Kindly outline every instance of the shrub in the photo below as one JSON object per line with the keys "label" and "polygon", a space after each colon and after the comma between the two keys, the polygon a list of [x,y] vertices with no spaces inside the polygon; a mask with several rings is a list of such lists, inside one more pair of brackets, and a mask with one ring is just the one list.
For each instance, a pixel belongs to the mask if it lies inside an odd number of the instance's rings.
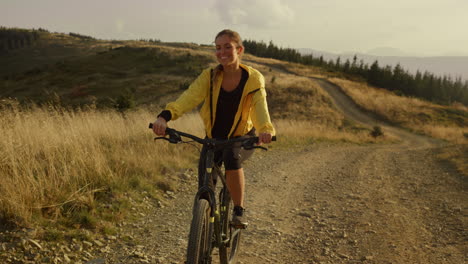
{"label": "shrub", "polygon": [[185,81],[179,84],[179,90],[183,90],[183,91],[185,90],[189,88],[187,87],[189,87],[191,83],[189,81]]}
{"label": "shrub", "polygon": [[384,134],[381,127],[379,126],[374,126],[372,131],[371,132],[371,136],[375,138],[380,137],[378,136],[383,136]]}
{"label": "shrub", "polygon": [[121,112],[135,107],[136,103],[134,93],[128,90],[126,91],[118,97],[117,96],[115,107]]}

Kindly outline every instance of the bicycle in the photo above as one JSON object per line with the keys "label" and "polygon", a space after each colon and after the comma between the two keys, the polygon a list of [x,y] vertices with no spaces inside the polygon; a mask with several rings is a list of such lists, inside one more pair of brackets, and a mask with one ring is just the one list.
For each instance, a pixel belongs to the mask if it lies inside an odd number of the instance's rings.
{"label": "bicycle", "polygon": [[[191,134],[186,133],[169,128],[166,128],[166,134],[170,137],[156,137],[154,140],[162,139],[174,144],[196,142],[207,147],[206,154],[199,158],[205,158],[205,172],[203,176],[203,183],[195,196],[193,211],[193,217],[191,223],[188,242],[186,264],[207,264],[212,262],[212,251],[216,246],[219,250],[220,264],[231,264],[235,263],[235,259],[239,248],[241,232],[244,227],[234,226],[230,221],[232,215],[233,203],[228,190],[224,173],[222,173],[222,169],[214,162],[214,154],[216,150],[226,148],[240,142],[241,146],[245,149],[260,149],[267,150],[267,148],[255,145],[258,141],[258,137],[248,136],[239,137],[231,139],[221,140],[207,138],[203,139]],[[212,178],[220,178],[223,185],[219,193],[219,201],[216,200],[215,188],[212,183]],[[182,137],[191,139],[193,141],[183,141]],[[276,141],[276,137],[273,137],[272,141]],[[149,128],[153,128],[151,122]]]}

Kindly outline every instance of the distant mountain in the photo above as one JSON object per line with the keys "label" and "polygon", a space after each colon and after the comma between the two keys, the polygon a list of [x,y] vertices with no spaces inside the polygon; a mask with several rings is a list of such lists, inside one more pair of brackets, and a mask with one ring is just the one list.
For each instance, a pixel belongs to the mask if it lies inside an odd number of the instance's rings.
{"label": "distant mountain", "polygon": [[390,47],[379,47],[370,50],[366,52],[366,54],[376,56],[400,56],[400,57],[404,56],[405,57],[409,55],[403,51],[402,50]]}
{"label": "distant mountain", "polygon": [[[354,53],[337,54],[310,49],[297,49],[302,54],[311,54],[315,57],[323,56],[324,59],[329,60],[335,60],[339,56],[342,62],[346,61],[348,58],[351,62],[354,56],[357,56],[358,61],[362,60],[366,63],[370,65],[376,60],[377,60],[380,66],[387,65],[394,66],[399,63],[405,69],[414,74],[418,70],[422,72],[427,71],[439,76],[450,76],[453,78],[461,77],[463,80],[468,81],[468,56],[445,56],[427,57],[401,56],[379,56],[360,53],[352,54]],[[371,51],[376,54],[402,54],[404,53],[396,49],[381,48]]]}

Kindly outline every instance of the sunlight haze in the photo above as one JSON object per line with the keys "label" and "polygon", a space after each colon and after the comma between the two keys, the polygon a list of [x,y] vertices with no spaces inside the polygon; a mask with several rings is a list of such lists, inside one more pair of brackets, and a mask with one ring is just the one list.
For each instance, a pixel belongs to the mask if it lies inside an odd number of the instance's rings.
{"label": "sunlight haze", "polygon": [[305,48],[336,53],[373,53],[377,55],[418,56],[468,56],[468,36],[467,32],[468,20],[468,0],[413,0],[409,1],[359,0],[232,0],[228,1],[214,0],[176,0],[172,1],[152,0],[125,1],[121,0],[82,1],[46,0],[39,1],[25,0],[1,0],[0,5],[0,25],[5,27],[42,28],[63,33],[74,32],[102,39],[158,39],[164,42],[192,42],[202,44],[211,44],[216,33],[225,28],[230,28],[239,32],[243,38],[266,42],[273,41],[277,46],[300,49]]}

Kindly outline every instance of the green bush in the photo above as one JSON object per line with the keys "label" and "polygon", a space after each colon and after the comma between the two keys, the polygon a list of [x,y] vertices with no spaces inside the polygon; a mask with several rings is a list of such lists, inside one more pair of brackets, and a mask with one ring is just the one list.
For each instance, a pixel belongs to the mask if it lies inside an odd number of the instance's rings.
{"label": "green bush", "polygon": [[115,106],[118,110],[122,112],[129,109],[133,108],[136,106],[136,102],[134,94],[135,93],[129,90],[126,90],[124,93],[117,97]]}

